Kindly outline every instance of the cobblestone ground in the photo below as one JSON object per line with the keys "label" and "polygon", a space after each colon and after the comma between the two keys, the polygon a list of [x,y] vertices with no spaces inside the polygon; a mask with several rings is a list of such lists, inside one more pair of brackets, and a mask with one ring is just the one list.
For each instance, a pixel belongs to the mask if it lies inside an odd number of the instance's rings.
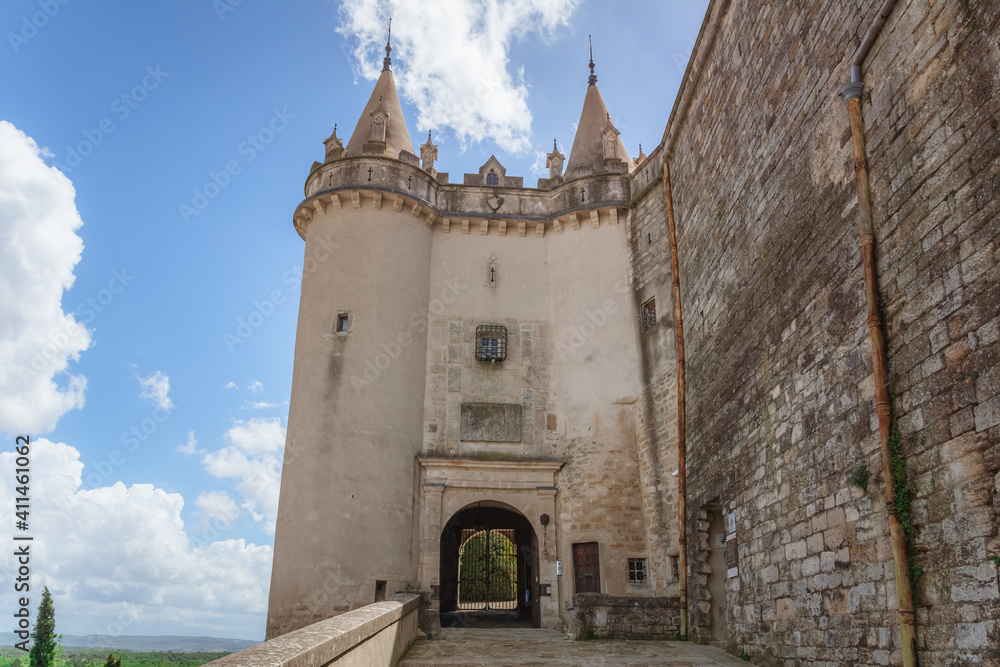
{"label": "cobblestone ground", "polygon": [[531,629],[455,629],[445,628],[442,639],[435,641],[419,640],[400,663],[400,667],[415,667],[425,665],[445,665],[454,667],[501,666],[531,665],[537,667],[574,667],[580,665],[626,665],[630,667],[675,666],[743,666],[747,665],[717,648],[679,642],[653,641],[615,641],[611,640],[579,641],[566,640],[564,634],[553,630]]}

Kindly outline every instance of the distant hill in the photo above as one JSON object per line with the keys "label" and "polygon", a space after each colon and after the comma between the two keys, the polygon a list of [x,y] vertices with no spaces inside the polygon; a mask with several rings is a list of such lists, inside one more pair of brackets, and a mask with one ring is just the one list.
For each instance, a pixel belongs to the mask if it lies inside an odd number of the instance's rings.
{"label": "distant hill", "polygon": [[[123,635],[116,637],[101,635],[88,635],[82,636],[63,634],[61,644],[66,647],[92,647],[141,652],[157,651],[190,652],[217,652],[221,651],[236,652],[261,642],[237,639],[185,636],[136,636]],[[20,640],[11,632],[0,632],[0,645],[12,646]]]}

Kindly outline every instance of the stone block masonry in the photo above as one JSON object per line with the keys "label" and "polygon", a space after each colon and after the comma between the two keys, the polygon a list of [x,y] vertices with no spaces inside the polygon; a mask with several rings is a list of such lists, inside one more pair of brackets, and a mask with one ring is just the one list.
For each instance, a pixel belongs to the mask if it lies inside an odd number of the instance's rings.
{"label": "stone block masonry", "polygon": [[616,596],[594,593],[581,593],[574,596],[575,613],[570,625],[570,633],[578,639],[623,639],[668,640],[676,639],[679,628],[679,599],[675,597],[649,597],[643,598]]}
{"label": "stone block masonry", "polygon": [[[875,472],[866,491],[850,484],[850,475],[860,464],[881,471],[857,225],[857,199],[846,105],[836,94],[849,79],[849,61],[882,2],[760,4],[749,0],[715,0],[708,11],[719,19],[705,29],[692,57],[701,77],[687,83],[692,103],[667,149],[677,221],[687,366],[687,538],[692,570],[689,592],[692,634],[703,642],[717,637],[719,611],[729,652],[745,651],[763,664],[897,664],[901,652],[882,473]],[[1000,556],[1000,218],[997,204],[1000,185],[1000,6],[991,1],[899,1],[865,62],[863,104],[876,241],[895,412],[909,469],[920,577],[915,588],[920,665],[997,664],[1000,659],[1000,592],[994,558]],[[633,207],[630,211],[631,277],[639,302],[655,294],[659,318],[670,318],[669,262],[662,188],[633,172]],[[738,574],[725,577],[723,600],[709,591],[711,544],[705,507],[715,500],[737,520]],[[668,395],[673,340],[665,333],[644,348],[652,431],[669,442],[672,416]],[[657,482],[669,499],[670,464]]]}

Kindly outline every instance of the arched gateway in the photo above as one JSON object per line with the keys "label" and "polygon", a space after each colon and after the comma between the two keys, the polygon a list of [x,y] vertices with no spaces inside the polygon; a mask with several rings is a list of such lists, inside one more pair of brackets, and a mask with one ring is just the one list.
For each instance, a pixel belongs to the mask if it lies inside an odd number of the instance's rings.
{"label": "arched gateway", "polygon": [[540,621],[538,562],[538,541],[535,532],[527,518],[510,506],[500,502],[487,500],[470,504],[452,516],[442,531],[440,542],[440,607],[443,625],[463,622],[463,616],[492,620],[530,620],[532,627],[539,627]]}

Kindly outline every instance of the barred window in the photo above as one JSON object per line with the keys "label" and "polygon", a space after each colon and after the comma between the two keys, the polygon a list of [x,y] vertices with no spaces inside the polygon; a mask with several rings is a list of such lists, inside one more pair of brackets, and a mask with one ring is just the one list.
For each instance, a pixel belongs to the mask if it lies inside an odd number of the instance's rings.
{"label": "barred window", "polygon": [[642,584],[646,583],[646,567],[647,559],[643,558],[628,558],[628,580],[630,584]]}
{"label": "barred window", "polygon": [[656,317],[655,296],[642,304],[640,313],[641,317],[642,330],[644,333],[656,325]]}
{"label": "barred window", "polygon": [[491,186],[499,186],[499,178],[494,169],[490,169],[489,173],[486,176],[486,185]]}
{"label": "barred window", "polygon": [[506,327],[499,325],[479,325],[476,329],[476,359],[482,361],[488,361],[492,363],[501,362],[506,359],[507,345],[507,332]]}

